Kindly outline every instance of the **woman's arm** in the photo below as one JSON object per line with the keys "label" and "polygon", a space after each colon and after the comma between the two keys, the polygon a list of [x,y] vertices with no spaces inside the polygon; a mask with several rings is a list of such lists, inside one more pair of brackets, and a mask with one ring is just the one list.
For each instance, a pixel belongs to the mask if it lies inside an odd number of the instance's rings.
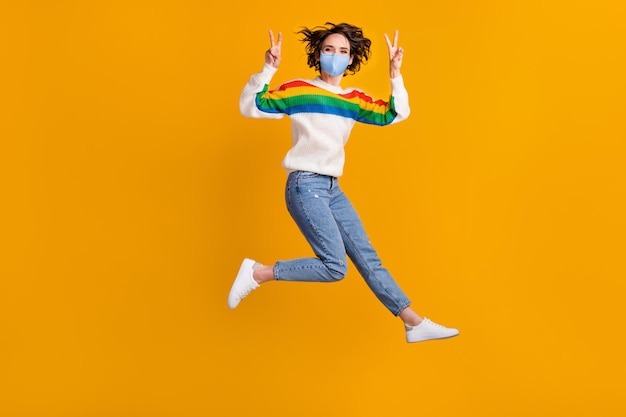
{"label": "woman's arm", "polygon": [[360,94],[360,109],[357,121],[382,126],[397,123],[408,118],[410,111],[408,96],[400,70],[404,52],[403,48],[397,47],[398,39],[398,31],[396,30],[394,36],[394,41],[392,45],[389,38],[386,34],[384,36],[388,47],[390,60],[391,96],[389,101],[375,100],[364,94]]}
{"label": "woman's arm", "polygon": [[265,53],[265,62],[261,72],[252,75],[247,83],[244,87],[240,96],[239,105],[241,114],[247,117],[260,118],[272,118],[277,119],[285,116],[281,113],[270,113],[261,111],[257,105],[258,94],[267,91],[270,82],[277,70],[281,60],[282,33],[278,32],[278,40],[276,44],[273,33],[270,29],[269,33],[270,39],[270,47]]}
{"label": "woman's arm", "polygon": [[407,118],[410,113],[410,109],[408,99],[408,93],[404,85],[403,79],[400,70],[404,53],[404,49],[398,46],[398,30],[395,29],[393,45],[390,41],[389,38],[386,34],[384,35],[388,48],[390,60],[390,72],[393,106],[396,113],[393,123],[399,122]]}

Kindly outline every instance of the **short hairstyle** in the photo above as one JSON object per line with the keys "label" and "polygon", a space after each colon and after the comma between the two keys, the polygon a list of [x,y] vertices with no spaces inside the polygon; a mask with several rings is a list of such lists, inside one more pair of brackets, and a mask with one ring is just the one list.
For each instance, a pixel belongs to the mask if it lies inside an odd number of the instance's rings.
{"label": "short hairstyle", "polygon": [[[363,36],[362,29],[353,25],[346,23],[341,23],[336,25],[330,22],[326,22],[324,26],[317,26],[310,29],[306,27],[296,33],[303,35],[301,41],[306,44],[307,61],[308,66],[320,72],[320,63],[317,56],[321,49],[324,41],[330,34],[341,34],[346,37],[350,45],[350,54],[352,58],[352,63],[348,66],[346,71],[350,71],[353,75],[359,70],[362,63],[365,64],[371,56],[371,40]],[[344,76],[348,75],[344,72]]]}

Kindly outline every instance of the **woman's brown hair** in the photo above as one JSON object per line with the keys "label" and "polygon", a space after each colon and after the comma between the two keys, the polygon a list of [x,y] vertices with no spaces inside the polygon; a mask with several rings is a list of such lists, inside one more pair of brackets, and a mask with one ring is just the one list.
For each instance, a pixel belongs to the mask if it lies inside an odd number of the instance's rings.
{"label": "woman's brown hair", "polygon": [[353,74],[360,70],[361,63],[366,63],[371,54],[371,40],[363,36],[362,29],[346,23],[341,23],[336,25],[330,22],[326,22],[324,26],[317,26],[310,29],[305,27],[301,30],[297,32],[303,36],[301,41],[306,43],[307,62],[309,67],[314,68],[319,72],[320,70],[320,64],[318,57],[323,43],[327,36],[335,33],[344,35],[347,39],[350,45],[350,54],[352,57],[352,62],[346,69]]}

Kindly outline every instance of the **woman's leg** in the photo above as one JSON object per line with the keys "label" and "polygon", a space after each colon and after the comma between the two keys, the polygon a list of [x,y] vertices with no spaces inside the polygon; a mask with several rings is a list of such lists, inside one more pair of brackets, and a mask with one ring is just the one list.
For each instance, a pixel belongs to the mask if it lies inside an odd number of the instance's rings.
{"label": "woman's leg", "polygon": [[371,244],[356,210],[338,185],[334,191],[330,207],[341,232],[343,242],[348,255],[374,294],[393,315],[399,316],[413,324],[419,324],[421,318],[409,308],[411,302],[388,271],[383,265],[377,253]]}
{"label": "woman's leg", "polygon": [[347,253],[371,289],[378,298],[394,315],[399,316],[405,325],[407,342],[416,342],[453,337],[459,334],[457,329],[445,327],[421,317],[409,306],[410,302],[382,263],[365,232],[363,225],[356,211],[346,196],[337,186],[330,204],[331,209],[339,226]]}
{"label": "woman's leg", "polygon": [[304,258],[277,262],[276,264],[263,266],[250,259],[244,259],[228,297],[229,308],[235,308],[241,300],[262,283],[272,280],[315,282],[335,282],[342,279],[347,272],[347,258],[340,231],[329,206],[331,198],[330,193],[337,179],[327,176],[306,172],[297,171],[289,175],[285,191],[287,207],[292,217],[311,246],[316,257]]}
{"label": "woman's leg", "polygon": [[309,282],[335,282],[344,278],[347,272],[347,257],[340,230],[330,207],[332,189],[337,180],[327,176],[306,172],[297,171],[290,174],[285,191],[285,197],[288,211],[313,250],[315,257],[311,257],[277,262],[273,267],[274,279],[279,280]]}

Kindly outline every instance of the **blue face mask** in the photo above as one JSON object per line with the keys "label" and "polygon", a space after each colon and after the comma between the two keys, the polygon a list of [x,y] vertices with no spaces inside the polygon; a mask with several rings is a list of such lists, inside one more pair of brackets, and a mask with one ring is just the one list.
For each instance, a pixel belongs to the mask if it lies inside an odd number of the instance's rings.
{"label": "blue face mask", "polygon": [[349,55],[330,54],[326,54],[322,52],[320,54],[320,65],[322,70],[332,76],[337,76],[343,74],[349,65],[350,57]]}

